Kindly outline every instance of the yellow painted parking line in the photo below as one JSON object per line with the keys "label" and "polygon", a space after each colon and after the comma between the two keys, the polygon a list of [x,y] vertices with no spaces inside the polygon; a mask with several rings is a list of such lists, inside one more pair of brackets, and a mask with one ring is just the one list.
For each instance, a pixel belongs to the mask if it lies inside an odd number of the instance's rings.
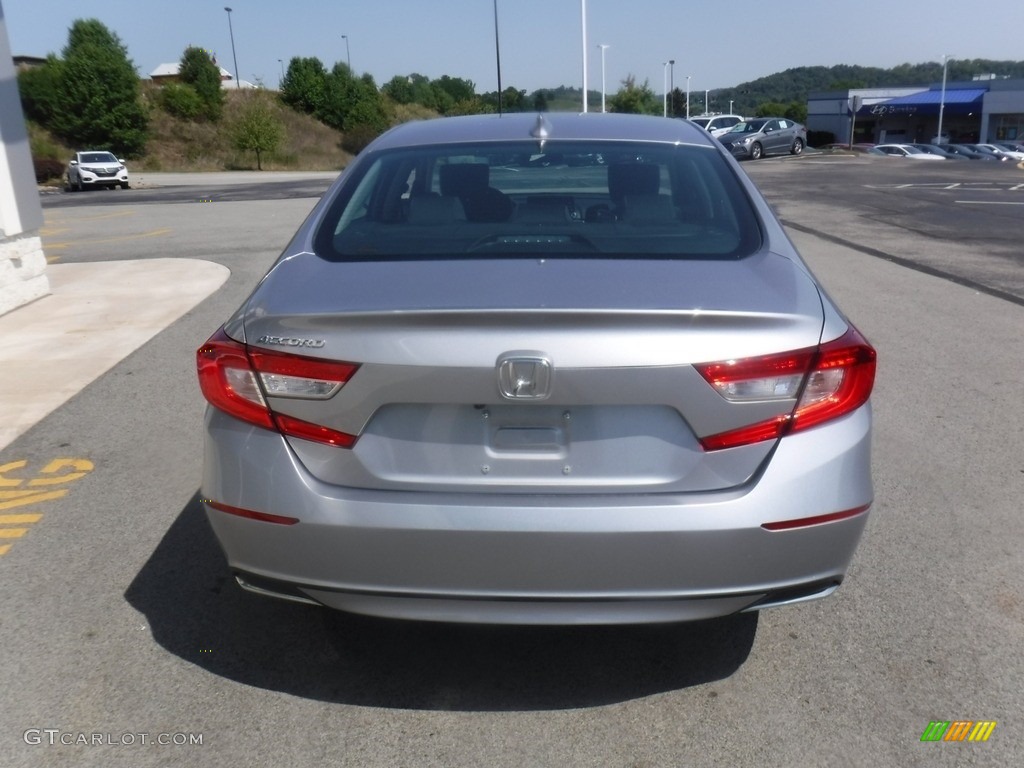
{"label": "yellow painted parking line", "polygon": [[[134,215],[136,211],[132,209],[121,210],[88,216],[84,216],[67,218],[55,216],[54,221],[57,223],[86,221],[101,220]],[[49,216],[44,216],[44,220],[48,225],[49,221]]]}
{"label": "yellow painted parking line", "polygon": [[15,491],[0,492],[0,499],[4,499],[4,495],[8,494],[8,501],[0,501],[0,510],[11,509],[18,507],[61,498],[68,493],[68,489],[61,489],[61,490],[45,492]]}
{"label": "yellow painted parking line", "polygon": [[87,240],[79,241],[71,241],[55,243],[44,243],[44,249],[48,250],[57,249],[65,249],[76,245],[80,242],[87,242],[90,244],[104,244],[129,241],[166,235],[173,231],[171,228],[162,228],[148,232],[111,238],[99,239],[88,238]]}
{"label": "yellow painted parking line", "polygon": [[[27,478],[16,476],[23,472],[30,463],[26,460],[11,461],[0,465],[0,510],[8,510],[63,498],[68,492],[69,488],[49,489],[53,486],[77,481],[93,470],[95,466],[91,460],[77,458],[55,458],[40,469],[35,477]],[[37,523],[44,517],[41,512],[23,512],[0,514],[0,541],[22,539],[30,529],[24,526]],[[1,543],[0,556],[7,555],[12,543]]]}
{"label": "yellow painted parking line", "polygon": [[0,525],[9,524],[25,524],[36,523],[42,518],[42,514],[36,513],[28,513],[24,514],[16,514],[0,515]]}
{"label": "yellow painted parking line", "polygon": [[79,479],[94,469],[94,465],[90,460],[70,458],[66,459],[55,459],[40,471],[45,475],[53,475],[63,468],[70,468],[77,471],[70,472],[53,477],[38,477],[32,480],[27,484],[30,486],[51,485],[69,482]]}
{"label": "yellow painted parking line", "polygon": [[17,461],[9,462],[0,466],[0,487],[15,487],[25,482],[21,479],[4,477],[5,473],[14,471],[23,468],[27,465],[27,460],[19,460]]}

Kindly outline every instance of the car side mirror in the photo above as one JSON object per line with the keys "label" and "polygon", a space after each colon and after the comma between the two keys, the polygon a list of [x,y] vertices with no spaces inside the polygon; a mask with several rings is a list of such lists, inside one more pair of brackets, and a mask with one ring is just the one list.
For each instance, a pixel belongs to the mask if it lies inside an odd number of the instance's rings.
{"label": "car side mirror", "polygon": [[119,157],[118,161],[121,165],[125,165],[125,160],[120,158]]}
{"label": "car side mirror", "polygon": [[76,160],[71,160],[70,163],[71,166],[76,166],[78,165],[78,161]]}

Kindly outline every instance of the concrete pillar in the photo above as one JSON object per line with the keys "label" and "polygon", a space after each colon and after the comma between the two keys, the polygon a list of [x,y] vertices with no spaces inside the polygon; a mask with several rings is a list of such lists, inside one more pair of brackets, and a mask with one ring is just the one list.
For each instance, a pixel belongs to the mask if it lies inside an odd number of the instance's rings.
{"label": "concrete pillar", "polygon": [[0,315],[50,293],[46,273],[46,261],[39,234],[43,219],[25,124],[19,97],[17,83],[2,5],[0,3]]}

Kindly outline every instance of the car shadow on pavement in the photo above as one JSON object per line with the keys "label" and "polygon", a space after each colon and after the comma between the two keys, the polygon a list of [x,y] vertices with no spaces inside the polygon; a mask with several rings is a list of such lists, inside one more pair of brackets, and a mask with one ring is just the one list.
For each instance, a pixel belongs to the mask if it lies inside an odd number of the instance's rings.
{"label": "car shadow on pavement", "polygon": [[727,678],[748,658],[757,629],[757,613],[687,624],[622,627],[505,627],[389,621],[263,598],[244,592],[234,583],[196,495],[187,504],[125,593],[127,601],[146,616],[154,639],[168,651],[208,671],[240,683],[317,700],[372,707],[464,711],[511,711],[576,708],[605,705]]}

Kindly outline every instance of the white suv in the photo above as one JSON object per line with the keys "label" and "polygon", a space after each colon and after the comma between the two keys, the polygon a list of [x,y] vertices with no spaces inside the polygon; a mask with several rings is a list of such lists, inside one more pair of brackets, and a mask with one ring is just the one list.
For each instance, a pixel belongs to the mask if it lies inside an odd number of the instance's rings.
{"label": "white suv", "polygon": [[717,115],[704,115],[692,118],[691,121],[708,131],[712,136],[717,137],[722,135],[730,130],[734,126],[744,120],[742,116],[731,114],[719,114]]}
{"label": "white suv", "polygon": [[69,191],[81,191],[87,187],[106,187],[113,188],[119,186],[123,189],[129,189],[129,175],[123,160],[106,151],[84,151],[76,153],[69,163],[66,173],[67,177],[67,187]]}

